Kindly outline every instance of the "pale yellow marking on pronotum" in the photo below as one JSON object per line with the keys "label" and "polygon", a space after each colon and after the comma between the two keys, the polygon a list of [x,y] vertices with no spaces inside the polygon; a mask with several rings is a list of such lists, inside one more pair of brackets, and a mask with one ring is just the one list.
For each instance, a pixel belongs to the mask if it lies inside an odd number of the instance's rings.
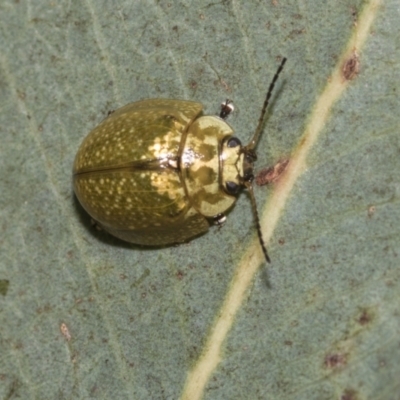
{"label": "pale yellow marking on pronotum", "polygon": [[[289,165],[276,186],[261,220],[264,240],[268,242],[276,226],[287,201],[298,179],[307,167],[306,158],[330,116],[331,109],[347,87],[350,81],[343,78],[343,66],[349,58],[353,56],[355,51],[359,54],[370,32],[371,25],[382,2],[381,0],[371,0],[364,8],[358,20],[346,49],[340,58],[327,82],[325,89],[317,101],[311,113],[307,126],[298,146],[292,155]],[[201,399],[205,388],[211,376],[222,359],[222,346],[234,322],[238,311],[252,282],[253,278],[264,258],[256,238],[253,243],[243,257],[238,266],[231,285],[217,318],[212,326],[202,354],[189,373],[181,398],[183,400],[194,400]]]}

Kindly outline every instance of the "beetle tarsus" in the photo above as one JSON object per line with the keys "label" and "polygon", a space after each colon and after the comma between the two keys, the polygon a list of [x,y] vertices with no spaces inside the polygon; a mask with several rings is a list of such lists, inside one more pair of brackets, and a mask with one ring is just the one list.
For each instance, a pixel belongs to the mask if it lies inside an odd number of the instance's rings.
{"label": "beetle tarsus", "polygon": [[234,106],[232,101],[228,99],[226,99],[226,101],[221,104],[221,110],[219,115],[220,117],[221,118],[225,120],[234,110]]}

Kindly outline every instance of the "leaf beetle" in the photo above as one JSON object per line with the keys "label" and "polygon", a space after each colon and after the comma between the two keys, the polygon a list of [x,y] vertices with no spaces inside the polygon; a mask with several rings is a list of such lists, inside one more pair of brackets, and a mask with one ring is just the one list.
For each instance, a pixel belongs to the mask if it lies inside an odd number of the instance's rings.
{"label": "leaf beetle", "polygon": [[207,231],[211,222],[222,224],[225,220],[224,213],[234,204],[241,189],[246,188],[250,196],[259,238],[266,260],[270,261],[262,236],[253,190],[253,165],[256,159],[255,149],[262,130],[265,113],[276,81],[286,61],[284,57],[269,87],[254,136],[245,147],[233,134],[233,129],[224,121],[234,107],[229,100],[222,104],[219,116],[202,116],[202,103],[171,99],[151,99],[134,102],[114,111],[85,137],[77,153],[73,167],[73,185],[76,196],[83,207],[102,229],[123,240],[140,245],[158,246],[184,242]]}

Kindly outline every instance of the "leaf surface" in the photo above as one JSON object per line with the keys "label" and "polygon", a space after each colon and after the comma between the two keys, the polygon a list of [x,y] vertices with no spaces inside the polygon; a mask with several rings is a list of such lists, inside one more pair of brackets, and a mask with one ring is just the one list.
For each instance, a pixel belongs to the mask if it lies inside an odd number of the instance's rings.
{"label": "leaf surface", "polygon": [[[0,190],[0,399],[196,399],[396,399],[399,393],[400,357],[400,271],[399,258],[400,222],[400,124],[399,107],[400,57],[399,8],[396,1],[341,1],[322,5],[312,1],[130,2],[17,2],[5,0],[0,3]],[[283,55],[289,58],[276,88],[258,149],[258,168],[269,167],[285,157],[292,161],[279,182],[255,189],[262,225],[273,264],[265,266],[258,244],[248,197],[242,193],[222,229],[213,228],[205,235],[185,245],[160,249],[142,248],[127,244],[95,230],[73,195],[71,181],[72,160],[84,136],[112,110],[136,100],[155,97],[178,98],[203,102],[206,114],[217,114],[221,100],[233,99],[236,109],[229,122],[245,144],[254,131],[267,87]]]}

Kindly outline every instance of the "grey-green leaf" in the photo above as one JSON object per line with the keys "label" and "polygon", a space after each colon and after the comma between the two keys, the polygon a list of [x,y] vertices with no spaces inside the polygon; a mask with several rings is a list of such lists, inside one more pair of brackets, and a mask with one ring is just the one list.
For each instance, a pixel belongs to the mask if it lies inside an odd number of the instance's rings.
{"label": "grey-green leaf", "polygon": [[[310,1],[177,1],[59,2],[2,0],[0,10],[0,399],[187,399],[191,387],[203,399],[397,399],[400,388],[400,246],[400,115],[399,111],[400,69],[400,10],[396,0],[321,2]],[[254,188],[272,265],[263,265],[248,198],[244,192],[228,216],[226,224],[183,246],[154,249],[134,247],[95,229],[73,195],[71,182],[73,158],[84,136],[111,111],[136,100],[159,97],[187,99],[203,103],[207,114],[216,114],[226,97],[234,101],[235,111],[228,121],[245,144],[255,129],[267,86],[283,56],[289,57],[269,107],[264,133],[257,148],[259,169],[289,158],[288,168],[277,183]],[[349,48],[357,31],[357,48]],[[353,58],[341,60],[348,50]]]}

